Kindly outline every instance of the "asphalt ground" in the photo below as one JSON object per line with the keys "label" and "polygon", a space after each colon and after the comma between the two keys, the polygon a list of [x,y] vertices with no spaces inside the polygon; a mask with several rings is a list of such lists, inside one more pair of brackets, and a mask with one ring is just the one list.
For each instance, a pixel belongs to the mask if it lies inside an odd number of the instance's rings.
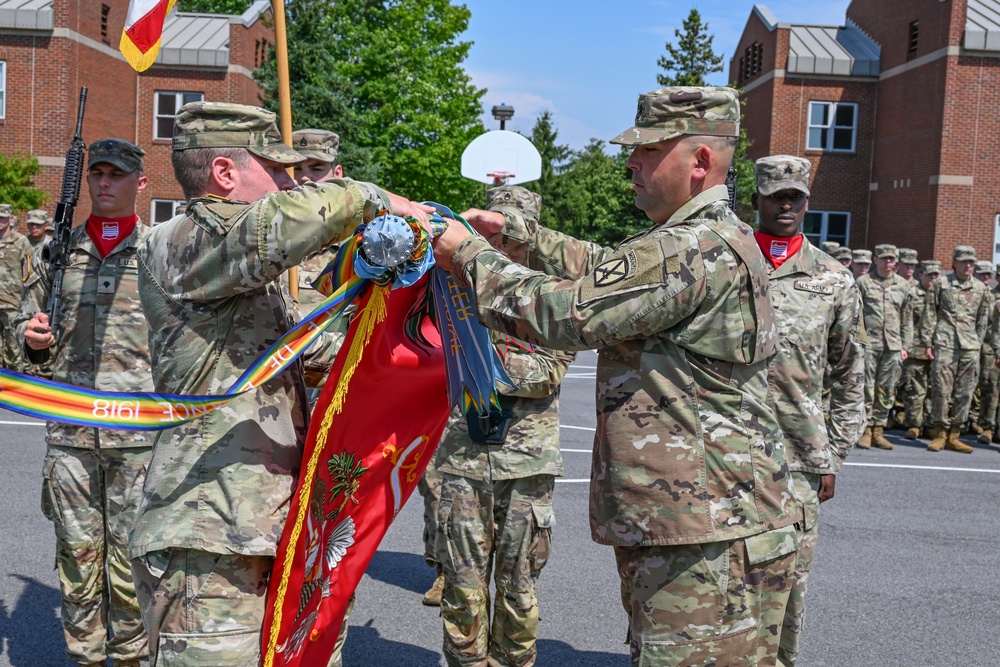
{"label": "asphalt ground", "polygon": [[[807,624],[800,664],[806,667],[1000,667],[1000,575],[1000,454],[965,437],[977,450],[971,455],[927,452],[924,443],[906,441],[893,431],[894,451],[853,451],[838,479],[836,497],[822,507],[819,544],[810,583]],[[563,385],[561,432],[566,474],[555,489],[556,524],[552,559],[540,578],[539,667],[626,667],[625,615],[621,608],[612,549],[591,542],[588,521],[588,480],[594,423],[594,353],[584,353],[572,367]],[[0,410],[0,488],[4,499],[0,527],[0,667],[67,666],[58,614],[58,585],[53,569],[55,539],[38,506],[44,443],[41,423]],[[422,560],[420,498],[415,494],[392,526],[360,586],[344,658],[346,667],[437,667],[441,662],[441,629],[437,610],[419,602],[435,576]]]}

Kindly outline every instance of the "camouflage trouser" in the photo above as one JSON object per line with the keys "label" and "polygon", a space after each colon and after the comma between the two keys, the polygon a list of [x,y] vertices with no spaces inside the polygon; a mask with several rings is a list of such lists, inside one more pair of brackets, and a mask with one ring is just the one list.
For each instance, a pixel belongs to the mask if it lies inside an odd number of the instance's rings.
{"label": "camouflage trouser", "polygon": [[748,538],[704,544],[637,547],[615,547],[623,605],[629,617],[629,639],[632,667],[768,667],[776,665],[780,631],[792,585],[796,539],[795,528],[790,526]]}
{"label": "camouflage trouser", "polygon": [[[437,552],[446,579],[440,607],[444,628],[443,652],[448,666],[457,667],[527,667],[535,664],[538,627],[537,579],[549,556],[554,515],[552,507],[554,476],[536,475],[519,479],[490,482],[468,479],[444,473],[439,511]],[[491,625],[489,585],[491,566],[496,589]]]}
{"label": "camouflage trouser", "polygon": [[904,390],[903,394],[905,403],[906,423],[907,428],[915,427],[919,429],[923,427],[926,415],[929,411],[929,371],[931,362],[929,360],[917,359],[911,357],[904,362]]}
{"label": "camouflage trouser", "polygon": [[869,425],[878,426],[885,426],[895,398],[895,392],[902,370],[901,352],[868,347],[865,354],[865,391],[866,411]]}
{"label": "camouflage trouser", "polygon": [[42,512],[54,524],[56,539],[56,563],[62,596],[61,615],[69,658],[80,664],[103,663],[107,657],[117,661],[133,660],[147,656],[147,643],[129,565],[127,540],[133,524],[151,452],[149,448],[111,448],[99,450],[49,446],[43,468]]}
{"label": "camouflage trouser", "polygon": [[980,396],[980,403],[977,423],[985,430],[993,430],[996,424],[998,404],[1000,404],[1000,388],[998,384],[1000,380],[1000,370],[996,366],[996,358],[992,351],[984,348],[981,358],[980,378],[978,388]]}
{"label": "camouflage trouser", "polygon": [[820,475],[796,471],[792,473],[796,498],[803,506],[803,517],[797,525],[799,532],[799,547],[794,573],[794,581],[785,614],[779,643],[778,662],[783,667],[791,667],[795,665],[800,651],[800,644],[805,615],[805,600],[809,574],[818,539],[819,526],[818,517],[820,506],[818,495],[820,484]]}
{"label": "camouflage trouser", "polygon": [[423,520],[424,519],[423,537],[425,562],[431,566],[436,566],[438,561],[435,549],[438,531],[438,509],[442,488],[442,475],[435,467],[433,461],[427,467],[419,482],[417,488],[423,500],[424,506]]}
{"label": "camouflage trouser", "polygon": [[221,554],[185,549],[172,549],[152,552],[131,561],[144,623],[149,633],[151,667],[245,667],[256,666],[260,660],[260,632],[264,617],[268,577],[273,563],[271,557]]}
{"label": "camouflage trouser", "polygon": [[0,367],[19,372],[23,371],[24,365],[23,356],[16,335],[15,327],[10,323],[17,314],[18,310],[0,310]]}
{"label": "camouflage trouser", "polygon": [[931,405],[930,424],[936,426],[962,428],[967,422],[972,396],[978,382],[979,360],[979,350],[963,350],[948,348],[935,348],[935,357],[930,366],[931,386]]}

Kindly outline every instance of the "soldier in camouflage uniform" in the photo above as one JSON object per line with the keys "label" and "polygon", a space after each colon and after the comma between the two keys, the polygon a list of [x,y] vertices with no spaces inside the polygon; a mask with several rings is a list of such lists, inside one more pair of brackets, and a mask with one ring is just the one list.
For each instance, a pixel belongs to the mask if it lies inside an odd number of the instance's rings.
{"label": "soldier in camouflage uniform", "polygon": [[26,223],[26,236],[31,246],[33,251],[42,247],[47,240],[46,229],[48,222],[47,211],[40,209],[35,209],[28,211]]}
{"label": "soldier in camouflage uniform", "polygon": [[828,255],[833,256],[833,253],[842,246],[837,242],[827,241],[823,241],[820,245],[821,250]]}
{"label": "soldier in camouflage uniform", "polygon": [[18,337],[15,330],[14,323],[20,304],[22,288],[22,273],[30,259],[32,252],[31,246],[25,237],[13,228],[13,210],[11,204],[0,204],[0,367],[20,372],[23,368],[23,361]]}
{"label": "soldier in camouflage uniform", "polygon": [[[989,338],[982,348],[980,362],[980,378],[977,390],[978,402],[975,416],[970,409],[970,417],[973,421],[972,429],[978,434],[978,441],[984,444],[991,444],[994,436],[998,407],[1000,403],[1000,370],[997,366],[997,357]],[[989,262],[976,262],[975,276],[981,279],[989,287],[994,307],[990,310],[990,332],[994,328],[995,322],[1000,316],[1000,283],[992,285],[993,267]],[[984,278],[982,274],[988,266],[990,274]]]}
{"label": "soldier in camouflage uniform", "polygon": [[[135,199],[146,184],[142,149],[122,139],[102,139],[89,146],[87,181],[93,208],[87,222],[71,231],[68,265],[63,276],[60,331],[51,332],[46,309],[52,287],[52,268],[35,252],[24,273],[24,290],[18,329],[28,361],[38,364],[52,359],[53,380],[113,393],[153,390],[145,317],[139,304],[136,250],[149,231],[135,213]],[[55,527],[57,547],[56,563],[62,594],[62,620],[69,657],[80,665],[104,665],[107,657],[117,666],[135,666],[149,653],[129,564],[127,545],[151,452],[152,436],[148,433],[90,428],[49,422],[46,430],[47,452],[43,468],[42,510]]]}
{"label": "soldier in camouflage uniform", "polygon": [[871,251],[864,249],[856,249],[852,251],[852,260],[850,268],[856,280],[862,276],[868,274],[870,270],[872,262],[872,255]]}
{"label": "soldier in camouflage uniform", "polygon": [[972,275],[975,262],[975,249],[970,246],[957,246],[954,251],[953,271],[934,283],[928,293],[920,331],[921,343],[931,361],[931,405],[930,424],[934,431],[933,439],[927,448],[933,452],[945,448],[969,454],[974,450],[959,440],[967,420],[971,401],[978,379],[980,351],[986,336],[993,299],[987,287]]}
{"label": "soldier in camouflage uniform", "polygon": [[767,402],[767,363],[777,350],[778,332],[768,293],[766,268],[750,229],[728,209],[725,182],[739,131],[739,102],[734,89],[676,87],[640,95],[635,125],[611,141],[635,147],[629,160],[637,204],[655,224],[613,250],[540,227],[511,206],[465,214],[510,258],[526,253],[526,269],[457,224],[436,239],[435,258],[475,289],[478,318],[490,327],[536,345],[565,350],[598,349],[597,416],[590,498],[592,538],[615,547],[623,606],[628,612],[632,665],[705,665],[774,664],[795,559],[797,506],[781,433]]}
{"label": "soldier in camouflage uniform", "polygon": [[[183,106],[175,120],[172,158],[175,175],[189,201],[184,214],[153,229],[139,250],[139,292],[149,326],[155,388],[161,392],[202,395],[224,392],[289,326],[288,308],[276,278],[310,254],[341,239],[383,208],[427,222],[426,209],[370,184],[340,179],[293,188],[284,166],[299,162],[303,157],[282,143],[273,112],[245,105],[197,102]],[[143,619],[149,632],[152,664],[218,667],[257,665],[267,583],[301,459],[308,421],[302,366],[297,360],[286,372],[195,422],[159,433],[130,545]]]}
{"label": "soldier in camouflage uniform", "polygon": [[[447,664],[453,667],[487,666],[526,667],[535,664],[539,614],[535,584],[551,550],[551,531],[555,523],[552,503],[555,477],[564,474],[559,445],[558,397],[560,384],[573,356],[527,344],[510,337],[497,335],[496,348],[515,387],[499,386],[502,407],[513,414],[505,443],[489,444],[472,440],[465,417],[456,411],[440,443],[433,466],[443,478],[437,525],[437,554],[446,578],[440,607],[445,631],[443,649]],[[522,188],[504,187],[491,190],[488,197],[497,207],[516,207],[525,218],[538,221],[540,197]],[[490,605],[490,575],[497,589]]]}
{"label": "soldier in camouflage uniform", "polygon": [[833,252],[832,255],[840,263],[846,268],[851,269],[852,265],[852,249],[845,247],[840,247]]}
{"label": "soldier in camouflage uniform", "polygon": [[[787,457],[803,512],[798,525],[801,532],[794,582],[783,625],[778,656],[780,665],[791,667],[797,660],[804,617],[807,582],[818,537],[819,504],[834,497],[836,475],[865,425],[864,350],[860,332],[861,297],[849,270],[827,254],[818,251],[799,230],[808,208],[810,161],[795,156],[781,155],[758,159],[755,164],[757,187],[751,202],[759,213],[760,228],[755,235],[768,264],[771,292],[780,338],[778,353],[771,361],[768,374],[769,399],[788,446]],[[821,390],[828,375],[831,388],[829,425],[824,418]]]}
{"label": "soldier in camouflage uniform", "polygon": [[916,283],[915,276],[916,269],[919,263],[918,254],[916,250],[908,248],[898,248],[899,255],[895,274],[908,281],[912,286]]}
{"label": "soldier in camouflage uniform", "polygon": [[[915,276],[916,270],[919,263],[917,250],[908,248],[898,248],[899,255],[896,267],[896,274],[906,280],[909,284],[912,293],[911,300],[913,308],[917,308],[915,292],[918,282]],[[896,388],[893,406],[890,412],[886,430],[891,430],[905,424],[904,397],[906,389],[906,363],[904,360],[899,381]],[[907,350],[908,356],[912,354],[912,350]]]}
{"label": "soldier in camouflage uniform", "polygon": [[894,273],[899,250],[893,245],[883,244],[876,247],[876,271],[864,275],[857,279],[857,286],[862,296],[865,328],[868,340],[866,351],[865,384],[866,410],[868,425],[858,445],[863,448],[877,447],[888,450],[894,447],[884,436],[890,410],[894,404],[896,388],[913,339],[912,302],[911,286],[906,280]]}
{"label": "soldier in camouflage uniform", "polygon": [[[904,437],[911,440],[920,438],[925,421],[925,417],[929,412],[929,374],[931,362],[925,347],[919,339],[919,335],[915,335],[908,357],[904,364],[904,404],[907,430]],[[927,292],[941,274],[940,262],[933,260],[923,260],[920,265],[919,277],[913,288],[913,314],[912,319],[915,332],[919,332],[925,307]]]}

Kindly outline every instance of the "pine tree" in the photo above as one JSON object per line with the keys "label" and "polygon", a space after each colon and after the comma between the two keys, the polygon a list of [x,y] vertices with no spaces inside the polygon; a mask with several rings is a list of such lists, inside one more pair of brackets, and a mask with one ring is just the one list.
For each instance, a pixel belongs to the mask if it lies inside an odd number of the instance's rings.
{"label": "pine tree", "polygon": [[558,131],[553,124],[551,111],[545,110],[538,116],[532,129],[530,138],[532,143],[539,152],[542,160],[541,176],[538,180],[524,185],[525,187],[541,195],[542,201],[541,223],[547,227],[553,227],[556,223],[555,218],[561,197],[561,181],[559,173],[564,167],[571,154],[569,147],[558,143]]}
{"label": "pine tree", "polygon": [[683,32],[676,28],[674,32],[678,40],[676,46],[667,41],[665,46],[667,54],[659,58],[658,64],[666,73],[657,75],[657,83],[662,86],[705,86],[708,74],[723,71],[723,57],[713,51],[713,42],[714,36],[708,33],[708,23],[703,23],[698,9],[692,8],[687,18],[683,23]]}

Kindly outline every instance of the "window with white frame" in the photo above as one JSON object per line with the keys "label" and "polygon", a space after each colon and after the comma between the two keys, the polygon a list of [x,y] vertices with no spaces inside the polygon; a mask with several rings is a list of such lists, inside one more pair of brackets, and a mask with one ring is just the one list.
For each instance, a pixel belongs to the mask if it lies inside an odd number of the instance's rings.
{"label": "window with white frame", "polygon": [[830,152],[854,152],[856,144],[857,119],[858,105],[854,103],[816,102],[811,100],[809,107],[807,145],[807,150],[818,150]]}
{"label": "window with white frame", "polygon": [[156,91],[154,103],[154,139],[171,139],[173,134],[173,124],[176,114],[183,105],[192,102],[204,100],[204,93],[198,92]]}
{"label": "window with white frame", "polygon": [[153,199],[151,213],[151,227],[167,221],[176,215],[182,212],[187,201],[184,200]]}
{"label": "window with white frame", "polygon": [[843,246],[848,246],[850,227],[850,212],[807,211],[803,223],[802,230],[806,237],[816,246],[823,242],[830,241],[837,242]]}
{"label": "window with white frame", "polygon": [[0,60],[0,119],[5,119],[6,115],[6,61]]}

